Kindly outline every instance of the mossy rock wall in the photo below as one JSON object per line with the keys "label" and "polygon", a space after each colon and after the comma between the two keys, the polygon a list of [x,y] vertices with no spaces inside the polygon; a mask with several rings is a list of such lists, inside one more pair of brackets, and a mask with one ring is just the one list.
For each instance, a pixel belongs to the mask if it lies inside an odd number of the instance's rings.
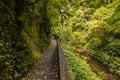
{"label": "mossy rock wall", "polygon": [[46,13],[47,9],[46,7],[47,3],[46,0],[0,0],[0,80],[18,80],[25,75],[28,71],[28,70],[34,62],[40,55],[47,47],[49,45],[50,37],[51,26],[49,18]]}

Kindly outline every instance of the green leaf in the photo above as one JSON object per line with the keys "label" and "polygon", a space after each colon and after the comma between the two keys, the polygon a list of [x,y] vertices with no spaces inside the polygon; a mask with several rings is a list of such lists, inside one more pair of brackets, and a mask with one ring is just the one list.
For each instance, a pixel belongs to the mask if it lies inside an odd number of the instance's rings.
{"label": "green leaf", "polygon": [[2,47],[4,43],[4,41],[2,40],[0,40],[0,46]]}

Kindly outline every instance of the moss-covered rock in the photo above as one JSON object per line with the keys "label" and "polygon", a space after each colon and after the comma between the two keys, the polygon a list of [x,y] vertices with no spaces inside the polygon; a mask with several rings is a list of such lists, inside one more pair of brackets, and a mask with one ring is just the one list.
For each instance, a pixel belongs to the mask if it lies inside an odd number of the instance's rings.
{"label": "moss-covered rock", "polygon": [[0,80],[17,80],[26,74],[28,70],[34,62],[36,58],[38,58],[43,51],[44,51],[49,44],[51,28],[49,17],[47,15],[47,3],[46,1],[48,0],[10,0],[12,1],[6,0],[2,0],[4,1],[0,1],[0,18],[1,16],[0,23]]}

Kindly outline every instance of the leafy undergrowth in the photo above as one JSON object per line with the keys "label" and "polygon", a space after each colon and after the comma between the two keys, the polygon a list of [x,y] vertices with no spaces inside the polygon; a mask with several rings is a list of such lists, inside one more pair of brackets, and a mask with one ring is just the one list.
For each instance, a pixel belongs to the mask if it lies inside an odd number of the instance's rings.
{"label": "leafy undergrowth", "polygon": [[71,75],[73,80],[102,80],[96,76],[90,69],[89,65],[84,61],[76,55],[76,54],[69,45],[63,44],[62,45],[62,46],[64,50],[65,55],[67,59],[68,64],[71,71]]}

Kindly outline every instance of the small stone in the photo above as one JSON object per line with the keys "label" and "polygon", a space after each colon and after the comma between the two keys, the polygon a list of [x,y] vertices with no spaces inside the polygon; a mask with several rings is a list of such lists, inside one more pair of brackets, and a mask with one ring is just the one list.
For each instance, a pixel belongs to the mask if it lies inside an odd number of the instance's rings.
{"label": "small stone", "polygon": [[43,71],[40,73],[43,74],[45,72]]}
{"label": "small stone", "polygon": [[47,79],[46,75],[44,78]]}
{"label": "small stone", "polygon": [[56,79],[58,76],[59,75],[56,75]]}

